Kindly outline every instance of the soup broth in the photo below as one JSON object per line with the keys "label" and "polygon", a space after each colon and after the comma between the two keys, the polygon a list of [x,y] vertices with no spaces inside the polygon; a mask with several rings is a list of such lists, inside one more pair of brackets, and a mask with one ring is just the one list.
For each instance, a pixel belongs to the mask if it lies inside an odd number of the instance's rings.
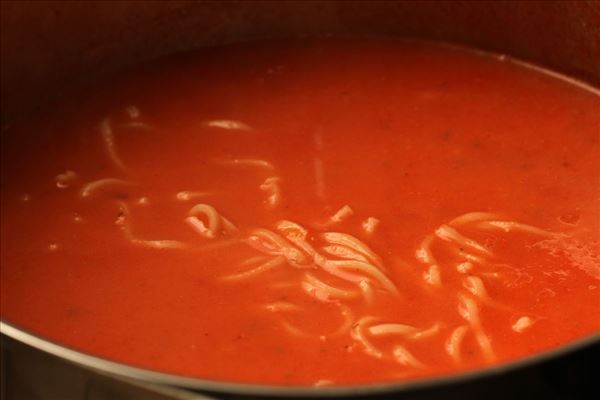
{"label": "soup broth", "polygon": [[599,188],[600,95],[595,90],[530,68],[505,57],[429,43],[387,40],[332,40],[258,44],[206,49],[140,67],[64,102],[43,116],[2,129],[1,318],[73,349],[139,367],[187,376],[238,382],[289,385],[340,385],[404,380],[469,370],[521,358],[600,331]]}

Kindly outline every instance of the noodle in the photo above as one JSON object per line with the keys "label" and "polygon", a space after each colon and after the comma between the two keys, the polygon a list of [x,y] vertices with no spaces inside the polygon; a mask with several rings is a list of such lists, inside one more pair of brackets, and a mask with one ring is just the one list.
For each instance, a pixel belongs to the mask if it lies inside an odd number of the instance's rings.
{"label": "noodle", "polygon": [[438,333],[440,329],[440,325],[436,323],[429,328],[424,330],[421,330],[417,332],[412,335],[408,336],[409,339],[415,339],[415,340],[427,338],[433,336]]}
{"label": "noodle", "polygon": [[347,281],[358,283],[364,279],[364,278],[358,275],[340,270],[338,266],[332,263],[333,261],[328,260],[323,257],[315,257],[315,263],[326,271],[333,275],[338,277]]}
{"label": "noodle", "polygon": [[288,302],[278,301],[280,302],[276,302],[264,305],[264,308],[268,310],[273,312],[286,311],[296,311],[300,310],[300,307],[294,304]]}
{"label": "noodle", "polygon": [[280,221],[277,225],[277,229],[284,234],[287,239],[305,252],[308,256],[314,260],[318,257],[320,257],[314,248],[305,240],[307,235],[307,231],[301,226],[293,222],[284,220],[285,221]]}
{"label": "noodle", "polygon": [[288,321],[283,321],[281,324],[286,331],[291,334],[298,337],[305,337],[312,338],[315,336],[303,331],[289,323]]}
{"label": "noodle", "polygon": [[436,264],[436,261],[431,252],[430,246],[434,238],[432,235],[428,235],[421,243],[419,247],[415,252],[415,257],[420,261],[427,264]]}
{"label": "noodle", "polygon": [[326,246],[322,247],[322,250],[331,255],[344,259],[359,261],[365,262],[369,262],[365,256],[358,252],[350,248],[343,246],[335,245]]}
{"label": "noodle", "polygon": [[364,329],[366,325],[376,320],[376,317],[363,317],[355,324],[351,330],[351,337],[357,341],[363,346],[365,353],[379,359],[383,358],[383,353],[372,344],[364,335]]}
{"label": "noodle", "polygon": [[[198,204],[191,208],[188,214],[189,216],[184,220],[199,233],[206,238],[214,238],[220,228],[221,217],[215,209],[215,208],[206,204]],[[206,215],[208,222],[208,227],[200,220],[198,218],[198,214]]]}
{"label": "noodle", "polygon": [[477,297],[483,300],[489,299],[488,295],[482,280],[478,277],[474,276],[469,276],[463,279],[463,287]]}
{"label": "noodle", "polygon": [[413,326],[409,325],[395,323],[393,324],[382,324],[369,327],[369,331],[372,335],[377,336],[396,334],[404,336],[404,335],[413,334],[419,330],[419,329]]}
{"label": "noodle", "polygon": [[374,336],[400,335],[407,339],[414,340],[422,339],[430,337],[438,333],[440,328],[439,324],[435,324],[427,329],[420,329],[410,325],[393,323],[391,324],[382,324],[373,326],[369,328],[369,332]]}
{"label": "noodle", "polygon": [[448,225],[456,227],[457,226],[468,224],[472,222],[476,222],[499,218],[498,214],[486,212],[471,212],[469,213],[463,214],[455,218],[448,223]]}
{"label": "noodle", "polygon": [[[201,235],[207,238],[212,239],[221,232],[221,227],[227,234],[233,234],[238,232],[237,227],[227,219],[218,213],[213,206],[205,204],[197,204],[189,210],[188,215],[189,215],[185,220],[189,225]],[[208,224],[208,227],[198,218],[199,214],[206,216]]]}
{"label": "noodle", "polygon": [[226,166],[246,166],[257,167],[262,168],[269,171],[275,171],[275,168],[272,163],[261,159],[233,159],[231,160],[220,160],[216,161],[218,164]]}
{"label": "noodle", "polygon": [[137,107],[133,106],[127,106],[125,110],[130,119],[135,119],[139,118],[141,114],[139,109]]}
{"label": "noodle", "polygon": [[333,232],[323,233],[322,237],[325,241],[332,244],[342,245],[361,253],[369,259],[372,263],[381,268],[382,264],[380,258],[365,244],[363,242],[352,236],[344,233]]}
{"label": "noodle", "polygon": [[285,258],[281,256],[278,256],[269,261],[268,261],[253,269],[236,274],[227,276],[222,279],[227,281],[236,280],[240,280],[249,278],[265,272],[282,265],[285,263]]}
{"label": "noodle", "polygon": [[380,221],[379,219],[372,217],[370,217],[361,223],[361,225],[367,234],[373,234],[378,225],[379,225]]}
{"label": "noodle", "polygon": [[475,330],[475,336],[484,356],[484,359],[488,362],[492,362],[495,358],[495,356],[491,344],[489,337],[484,333],[482,329],[477,329],[479,330]]}
{"label": "noodle", "polygon": [[293,222],[285,220],[283,220],[277,223],[276,228],[289,239],[296,238],[304,240],[306,238],[307,232],[303,227]]}
{"label": "noodle", "polygon": [[367,303],[367,304],[371,305],[373,303],[374,299],[374,292],[371,286],[368,281],[364,280],[363,280],[359,282],[359,286],[364,297]]}
{"label": "noodle", "polygon": [[530,317],[526,316],[523,316],[518,319],[512,326],[512,330],[518,333],[521,333],[527,329],[529,329],[533,324],[533,322]]}
{"label": "noodle", "polygon": [[309,285],[313,288],[320,290],[326,293],[328,297],[343,299],[347,299],[356,298],[359,293],[347,290],[344,290],[330,286],[309,273],[304,276],[304,280],[303,284],[305,283]]}
{"label": "noodle", "polygon": [[462,246],[470,248],[479,252],[488,255],[492,253],[482,245],[477,242],[462,235],[459,232],[447,225],[442,225],[434,232],[440,239],[451,242],[454,242]]}
{"label": "noodle", "polygon": [[113,163],[118,169],[122,171],[126,171],[126,168],[123,162],[119,156],[116,147],[114,135],[111,122],[109,118],[106,118],[101,121],[99,129],[101,133],[101,136],[104,142],[106,151],[109,157]]}
{"label": "noodle", "polygon": [[340,309],[341,314],[343,318],[342,323],[338,329],[328,336],[334,337],[342,335],[346,333],[351,329],[352,325],[354,319],[352,311],[346,306],[342,304],[336,303]]}
{"label": "noodle", "polygon": [[482,324],[480,324],[478,307],[474,300],[468,297],[463,295],[459,295],[459,302],[458,313],[467,321],[473,326],[479,327]]}
{"label": "noodle", "polygon": [[456,363],[460,362],[461,358],[460,352],[460,348],[465,335],[469,329],[465,324],[454,329],[451,335],[447,341],[445,345],[446,352],[449,354]]}
{"label": "noodle", "polygon": [[132,183],[127,181],[115,178],[106,178],[93,181],[85,185],[80,191],[80,197],[87,197],[93,194],[99,190],[107,186],[129,186],[133,185]]}
{"label": "noodle", "polygon": [[73,181],[77,178],[77,174],[74,171],[68,170],[63,173],[57,175],[55,179],[56,183],[56,186],[61,189],[64,189],[69,187]]}
{"label": "noodle", "polygon": [[280,203],[281,199],[281,195],[279,185],[280,177],[268,177],[260,187],[260,189],[268,193],[267,204],[271,207],[275,207]]}
{"label": "noodle", "polygon": [[474,300],[465,296],[461,295],[459,297],[460,301],[458,311],[463,318],[469,322],[475,334],[476,339],[483,353],[485,359],[489,362],[495,358],[489,338],[482,330],[478,307]]}
{"label": "noodle", "polygon": [[226,232],[230,234],[236,233],[239,231],[237,227],[230,221],[226,218],[222,216],[221,217],[221,221]]}
{"label": "noodle", "polygon": [[460,273],[465,274],[471,271],[474,267],[474,266],[471,261],[466,261],[458,264],[457,263],[456,270]]}
{"label": "noodle", "polygon": [[330,267],[337,269],[351,269],[355,271],[363,272],[373,277],[377,281],[385,288],[392,293],[396,294],[398,293],[397,289],[391,280],[384,274],[375,266],[371,264],[363,262],[350,260],[328,260],[327,262]]}
{"label": "noodle", "polygon": [[129,209],[124,202],[119,202],[120,214],[117,219],[116,224],[121,227],[127,239],[133,244],[145,247],[157,249],[178,249],[185,248],[186,244],[182,242],[173,240],[153,240],[141,239],[134,236],[128,221],[129,214]]}
{"label": "noodle", "polygon": [[128,122],[120,124],[119,127],[122,128],[135,128],[145,130],[152,130],[156,129],[152,126],[143,122],[137,121],[131,121],[133,122]]}
{"label": "noodle", "polygon": [[481,265],[485,263],[485,262],[481,257],[468,253],[461,249],[457,249],[457,253],[466,260],[467,260],[473,263],[476,263]]}
{"label": "noodle", "polygon": [[287,241],[279,235],[266,229],[259,228],[251,231],[250,235],[246,242],[251,246],[264,253],[275,255],[283,255],[287,259],[289,263],[296,267],[307,264],[311,261],[306,255],[299,250],[295,248]]}
{"label": "noodle", "polygon": [[429,266],[428,270],[423,273],[423,279],[429,284],[436,287],[440,287],[441,285],[441,274],[440,269],[438,265],[434,264]]}
{"label": "noodle", "polygon": [[345,205],[337,211],[331,218],[330,216],[330,223],[333,223],[332,224],[341,222],[345,220],[354,214],[354,211],[347,205]]}
{"label": "noodle", "polygon": [[512,221],[485,221],[477,224],[478,227],[485,229],[499,229],[507,233],[515,231],[519,231],[533,234],[546,237],[551,237],[557,235],[553,233],[533,226]]}
{"label": "noodle", "polygon": [[187,191],[181,191],[176,194],[176,199],[182,201],[186,201],[210,195],[211,194],[207,192]]}
{"label": "noodle", "polygon": [[393,355],[395,360],[399,363],[403,365],[421,369],[427,367],[423,363],[415,358],[405,347],[400,345],[396,345],[393,350]]}
{"label": "noodle", "polygon": [[259,256],[252,257],[243,261],[240,265],[241,266],[247,266],[255,264],[262,261],[266,261],[269,257],[263,255],[259,255]]}
{"label": "noodle", "polygon": [[228,130],[249,131],[253,129],[250,126],[242,122],[237,121],[233,120],[211,120],[204,123],[205,126]]}

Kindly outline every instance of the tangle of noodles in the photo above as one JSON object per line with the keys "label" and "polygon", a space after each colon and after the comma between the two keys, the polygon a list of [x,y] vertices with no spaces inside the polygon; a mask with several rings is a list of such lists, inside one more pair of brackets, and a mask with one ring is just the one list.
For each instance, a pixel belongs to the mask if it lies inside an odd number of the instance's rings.
{"label": "tangle of noodles", "polygon": [[292,246],[293,245],[279,235],[269,230],[260,228],[251,231],[247,241],[248,244],[261,252],[273,255],[283,255],[287,259],[289,263],[295,266],[307,265],[311,260],[302,252]]}
{"label": "tangle of noodles", "polygon": [[288,221],[280,221],[277,225],[277,229],[291,242],[298,247],[303,251],[316,263],[317,258],[322,259],[324,258],[319,255],[312,245],[305,240],[307,235],[307,231],[301,226],[293,222]]}
{"label": "tangle of noodles", "polygon": [[[326,264],[328,268],[339,270],[350,269],[354,272],[362,272],[372,277],[390,292],[396,294],[398,293],[397,289],[391,280],[375,266],[371,264],[363,262],[351,260],[327,260]],[[359,279],[358,282],[362,279]]]}

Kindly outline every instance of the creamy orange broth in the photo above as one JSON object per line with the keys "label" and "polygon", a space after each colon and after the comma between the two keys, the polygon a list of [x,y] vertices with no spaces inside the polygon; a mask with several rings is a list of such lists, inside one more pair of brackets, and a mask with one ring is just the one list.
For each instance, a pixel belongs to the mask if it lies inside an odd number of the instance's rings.
{"label": "creamy orange broth", "polygon": [[591,90],[516,64],[508,59],[438,45],[413,42],[363,40],[290,42],[205,49],[136,69],[60,104],[42,117],[7,127],[2,131],[1,318],[69,347],[131,365],[188,376],[251,383],[331,385],[401,380],[451,373],[511,361],[600,331],[598,235],[600,97]]}

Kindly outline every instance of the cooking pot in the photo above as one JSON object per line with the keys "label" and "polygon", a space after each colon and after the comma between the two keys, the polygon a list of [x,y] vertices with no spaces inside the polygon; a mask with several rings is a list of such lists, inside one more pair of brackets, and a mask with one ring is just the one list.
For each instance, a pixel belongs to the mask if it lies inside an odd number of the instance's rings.
{"label": "cooking pot", "polygon": [[[164,55],[204,46],[265,39],[335,36],[383,36],[420,38],[455,43],[511,56],[561,73],[596,86],[600,85],[600,1],[555,2],[541,1],[171,1],[38,1],[34,2],[2,1],[1,6],[1,119],[3,127],[34,113],[73,88],[107,77],[122,69]],[[279,396],[312,397],[358,395],[377,395],[429,397],[443,392],[451,394],[456,385],[477,384],[500,388],[502,379],[517,371],[540,365],[552,365],[550,360],[597,355],[600,333],[556,349],[509,363],[445,377],[395,383],[331,388],[304,388],[238,384],[187,378],[135,368],[101,359],[72,350],[25,331],[7,321],[1,321],[4,348],[13,349],[26,345],[114,379],[143,387],[147,394],[169,392],[173,396],[193,396],[192,391],[210,392],[217,396]],[[9,385],[8,376],[2,384]]]}

